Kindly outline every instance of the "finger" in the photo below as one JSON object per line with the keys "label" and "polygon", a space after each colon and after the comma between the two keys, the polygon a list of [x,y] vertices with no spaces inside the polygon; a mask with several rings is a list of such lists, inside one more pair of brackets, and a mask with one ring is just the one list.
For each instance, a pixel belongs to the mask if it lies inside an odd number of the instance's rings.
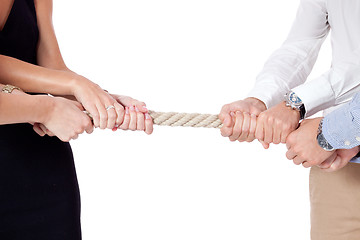
{"label": "finger", "polygon": [[290,142],[286,141],[286,146],[288,150],[292,147],[291,146]]}
{"label": "finger", "polygon": [[134,99],[130,97],[126,96],[119,96],[116,100],[122,105],[125,107],[128,107],[129,108],[134,105],[134,103],[133,105]]}
{"label": "finger", "polygon": [[98,105],[97,106],[97,110],[99,114],[100,118],[99,116],[100,122],[100,129],[106,129],[108,121],[108,117],[107,112],[105,108],[105,107],[100,104]]}
{"label": "finger", "polygon": [[299,165],[303,163],[304,161],[305,163],[305,160],[297,156],[293,158],[293,161],[295,165]]}
{"label": "finger", "polygon": [[100,114],[98,110],[95,105],[93,106],[91,106],[86,109],[87,111],[90,115],[93,121],[95,127],[100,127]]}
{"label": "finger", "polygon": [[115,122],[115,128],[117,128],[123,123],[124,119],[125,111],[124,112],[124,107],[120,104],[116,102],[115,104],[114,102],[114,106],[117,114],[116,124]]}
{"label": "finger", "polygon": [[43,124],[39,124],[40,129],[46,134],[48,130]]}
{"label": "finger", "polygon": [[262,145],[264,149],[268,149],[270,145],[269,143],[265,143],[264,141],[260,141],[259,139],[259,141]]}
{"label": "finger", "polygon": [[129,129],[133,131],[135,131],[137,127],[137,112],[136,114],[134,106],[131,106],[129,110],[130,110],[130,118]]}
{"label": "finger", "polygon": [[326,169],[322,169],[323,171],[328,172],[333,172],[341,168],[339,168],[341,164],[341,158],[338,156],[336,156],[335,160],[333,162],[330,167]]}
{"label": "finger", "polygon": [[147,113],[148,111],[148,110],[145,103],[140,101],[135,100],[137,101],[134,103],[134,104],[136,108],[136,110],[137,108],[139,112],[143,113]]}
{"label": "finger", "polygon": [[255,139],[255,135],[256,125],[257,118],[255,114],[251,114],[251,119],[249,132],[248,136],[246,140],[247,142],[251,142]]}
{"label": "finger", "polygon": [[117,118],[117,115],[116,110],[114,105],[114,108],[111,108],[107,110],[107,124],[106,128],[109,129],[113,129],[115,127]]}
{"label": "finger", "polygon": [[39,135],[42,137],[45,136],[45,132],[39,127],[39,124],[34,124],[33,126],[33,130]]}
{"label": "finger", "polygon": [[273,131],[273,138],[272,140],[274,144],[279,144],[281,141],[281,131],[279,127],[276,127],[274,124]]}
{"label": "finger", "polygon": [[91,134],[94,130],[94,127],[91,121],[92,120],[86,119],[87,123],[85,125],[85,130],[87,134]]}
{"label": "finger", "polygon": [[224,123],[224,121],[227,116],[230,117],[230,109],[229,104],[227,104],[223,106],[221,110],[219,115],[219,119]]}
{"label": "finger", "polygon": [[136,130],[144,131],[145,129],[145,115],[143,113],[138,110],[137,115],[137,126]]}
{"label": "finger", "polygon": [[48,130],[47,133],[47,135],[51,137],[55,136],[56,135],[52,132]]}
{"label": "finger", "polygon": [[326,169],[330,168],[330,167],[335,160],[337,156],[337,154],[335,153],[333,154],[328,158],[320,164],[317,166],[322,169]]}
{"label": "finger", "polygon": [[223,122],[223,126],[220,131],[221,131],[221,135],[224,137],[228,137],[233,134],[233,127],[234,123],[231,116],[227,114],[225,117],[225,118]]}
{"label": "finger", "polygon": [[255,132],[255,136],[260,142],[264,142],[264,131],[262,118],[258,118],[257,120],[257,124]]}
{"label": "finger", "polygon": [[120,126],[120,129],[125,130],[129,129],[130,118],[130,114],[129,109],[128,107],[125,107],[125,113],[123,122]]}
{"label": "finger", "polygon": [[246,141],[248,138],[250,130],[251,118],[250,114],[245,112],[245,113],[241,114],[243,115],[243,118],[242,129],[240,137],[237,139],[241,142]]}
{"label": "finger", "polygon": [[70,139],[75,140],[77,139],[79,135],[77,134],[76,134]]}
{"label": "finger", "polygon": [[308,162],[303,162],[302,164],[304,168],[308,168],[313,167],[311,166],[313,165]]}
{"label": "finger", "polygon": [[286,153],[286,155],[287,159],[291,160],[295,158],[297,155],[296,153],[291,150],[288,150]]}
{"label": "finger", "polygon": [[153,122],[151,116],[147,113],[145,113],[145,133],[149,135],[153,132]]}
{"label": "finger", "polygon": [[281,131],[280,136],[280,142],[283,143],[287,143],[287,140],[288,134],[283,134]]}
{"label": "finger", "polygon": [[233,119],[235,123],[233,128],[232,135],[229,136],[230,141],[236,141],[240,136],[242,130],[243,118],[243,114],[241,112],[237,111],[234,115],[233,113]]}
{"label": "finger", "polygon": [[273,126],[268,124],[269,123],[265,123],[264,126],[264,142],[269,143],[273,142]]}
{"label": "finger", "polygon": [[340,156],[339,159],[340,157],[340,162],[337,167],[336,171],[341,169],[347,165],[349,161],[345,161],[347,160],[341,158]]}

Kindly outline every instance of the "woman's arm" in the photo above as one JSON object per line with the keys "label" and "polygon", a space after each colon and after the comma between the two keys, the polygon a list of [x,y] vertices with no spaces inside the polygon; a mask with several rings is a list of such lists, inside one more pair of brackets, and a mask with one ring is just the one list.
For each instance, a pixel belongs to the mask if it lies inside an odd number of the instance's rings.
{"label": "woman's arm", "polygon": [[[42,124],[62,141],[69,141],[72,139],[76,139],[78,135],[84,132],[91,133],[93,130],[93,126],[89,117],[83,112],[82,105],[77,102],[65,99],[64,98],[52,97],[45,95],[29,95],[15,89],[11,94],[2,92],[0,92],[0,112],[5,114],[0,114],[0,124],[30,123],[29,122]],[[4,85],[0,84],[0,89],[2,89]]]}

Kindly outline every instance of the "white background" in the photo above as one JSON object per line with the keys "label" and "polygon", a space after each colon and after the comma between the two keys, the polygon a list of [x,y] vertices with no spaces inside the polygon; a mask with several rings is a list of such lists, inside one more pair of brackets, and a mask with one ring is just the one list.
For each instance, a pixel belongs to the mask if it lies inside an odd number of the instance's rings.
{"label": "white background", "polygon": [[[192,240],[255,239],[300,240],[309,239],[309,229],[308,170],[294,165],[285,158],[285,145],[274,146],[264,151],[259,143],[232,143],[215,129],[206,129],[155,127],[153,135],[149,136],[139,132],[107,131],[96,130],[92,135],[84,135],[72,143],[77,169],[82,199],[82,223],[84,240],[141,240],[145,239],[168,240],[183,239]],[[224,104],[244,98],[253,85],[256,76],[271,53],[282,44],[286,37],[296,13],[299,0],[254,0],[250,1],[216,0],[100,0],[59,0],[54,2],[54,24],[64,59],[71,69],[87,77],[112,92],[128,95],[146,102],[149,109],[163,111],[196,112],[217,114]],[[330,46],[327,40],[314,71],[312,78],[326,71],[330,65]]]}

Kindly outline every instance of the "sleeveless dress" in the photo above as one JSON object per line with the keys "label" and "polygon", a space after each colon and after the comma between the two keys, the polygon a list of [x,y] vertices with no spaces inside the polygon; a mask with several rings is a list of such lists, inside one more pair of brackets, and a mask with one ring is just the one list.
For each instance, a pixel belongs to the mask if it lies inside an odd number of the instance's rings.
{"label": "sleeveless dress", "polygon": [[[80,196],[71,147],[68,143],[61,142],[57,137],[41,137],[35,133],[30,124],[0,125],[0,240],[81,240],[80,217]],[[0,33],[0,54],[12,57],[35,65],[39,32],[37,25],[36,12],[33,0],[15,0],[8,18],[3,29]]]}

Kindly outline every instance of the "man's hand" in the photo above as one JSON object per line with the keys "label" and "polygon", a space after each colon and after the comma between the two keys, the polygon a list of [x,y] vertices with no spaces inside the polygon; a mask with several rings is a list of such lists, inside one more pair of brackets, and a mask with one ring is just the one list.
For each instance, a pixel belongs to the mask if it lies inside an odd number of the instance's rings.
{"label": "man's hand", "polygon": [[263,147],[268,148],[270,143],[278,144],[281,143],[286,143],[287,136],[297,128],[299,124],[300,117],[300,113],[292,108],[285,105],[285,102],[282,102],[277,105],[261,113],[258,118],[257,123],[256,129],[255,136],[260,142],[264,142]]}
{"label": "man's hand", "polygon": [[352,158],[356,156],[360,150],[358,146],[357,147],[350,149],[339,149],[335,151],[334,155],[330,157],[320,164],[319,166],[323,171],[328,172],[333,172],[338,170],[346,166]]}
{"label": "man's hand", "polygon": [[326,160],[331,158],[335,159],[335,156],[331,156],[334,154],[334,151],[326,151],[318,145],[317,138],[317,130],[320,122],[322,118],[317,118],[313,119],[309,119],[303,121],[298,129],[290,134],[287,138],[286,143],[288,150],[286,156],[289,160],[293,160],[296,165],[304,164],[302,165],[307,168],[313,166],[322,164]]}
{"label": "man's hand", "polygon": [[227,104],[223,106],[219,115],[220,120],[223,122],[223,127],[221,128],[221,132],[222,136],[227,137],[232,141],[237,141],[235,140],[251,142],[255,139],[256,119],[258,115],[267,109],[264,103],[258,99],[254,98],[246,98],[246,99]]}

